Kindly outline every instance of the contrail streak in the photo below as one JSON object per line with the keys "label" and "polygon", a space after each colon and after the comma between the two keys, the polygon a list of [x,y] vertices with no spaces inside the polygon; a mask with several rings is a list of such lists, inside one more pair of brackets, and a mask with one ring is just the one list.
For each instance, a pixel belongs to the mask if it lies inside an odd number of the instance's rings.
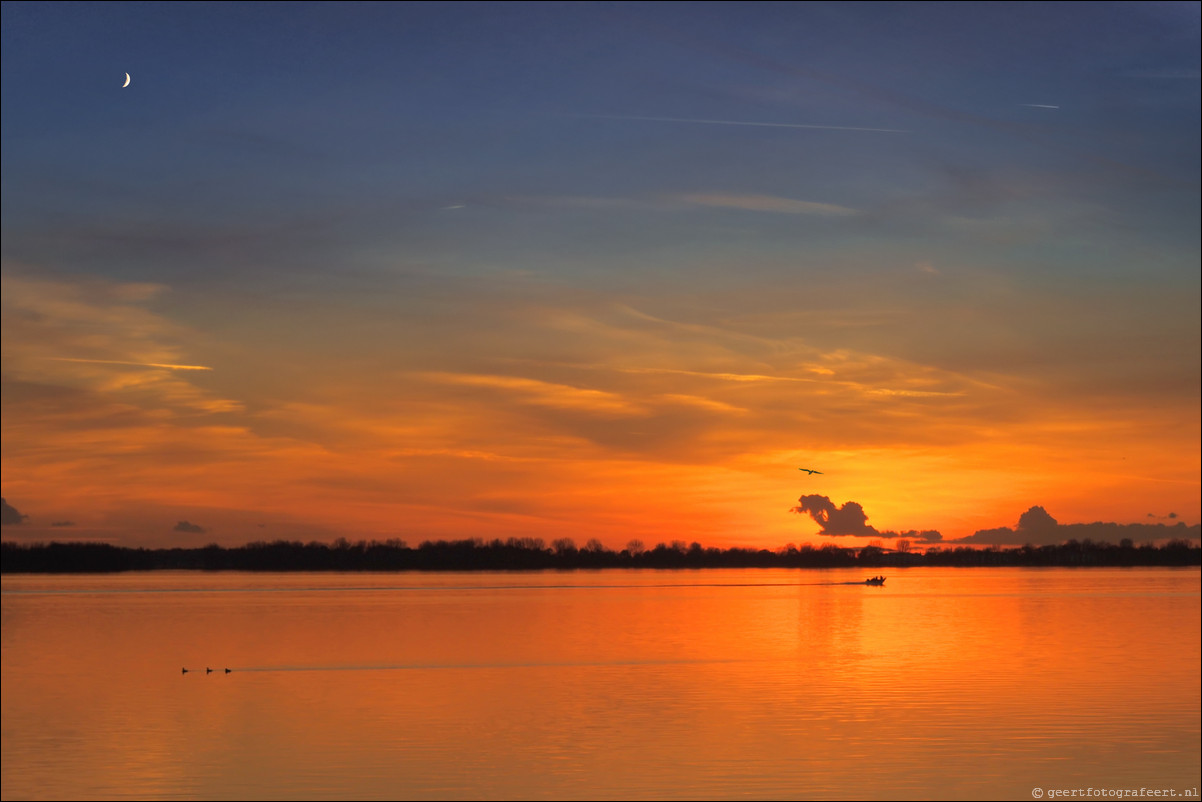
{"label": "contrail streak", "polygon": [[621,115],[579,114],[573,116],[598,119],[629,120],[717,125],[804,129],[853,131],[868,132],[899,133],[910,133],[904,129],[892,129],[861,127],[806,124],[776,123],[766,122],[685,118]]}
{"label": "contrail streak", "polygon": [[1042,104],[1022,103],[1021,106],[1029,107],[1033,108],[1052,109],[1058,109],[1061,107],[1057,105]]}
{"label": "contrail streak", "polygon": [[207,366],[158,363],[151,363],[131,361],[108,360],[75,358],[49,358],[55,361],[61,361],[79,363],[106,364],[160,368],[175,370],[209,371],[214,369]]}

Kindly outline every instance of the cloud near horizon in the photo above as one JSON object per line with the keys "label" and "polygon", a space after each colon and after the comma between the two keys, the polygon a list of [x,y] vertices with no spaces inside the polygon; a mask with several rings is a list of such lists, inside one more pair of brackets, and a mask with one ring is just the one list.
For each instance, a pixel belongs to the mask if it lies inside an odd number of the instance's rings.
{"label": "cloud near horizon", "polygon": [[1061,524],[1041,506],[1035,504],[1022,514],[1014,528],[1004,527],[978,530],[969,536],[944,540],[940,532],[932,530],[882,531],[871,526],[861,504],[851,500],[838,507],[825,495],[810,494],[800,497],[798,506],[791,509],[794,513],[807,514],[822,527],[817,534],[829,537],[839,536],[888,539],[908,539],[919,542],[982,546],[1060,545],[1070,540],[1118,543],[1126,538],[1138,543],[1173,539],[1202,540],[1202,525],[1187,526],[1182,521],[1173,525],[1136,523],[1130,524],[1103,522]]}
{"label": "cloud near horizon", "polygon": [[848,501],[838,508],[827,496],[812,494],[800,497],[798,506],[790,510],[800,514],[807,514],[822,527],[819,534],[827,536],[844,536],[898,539],[902,538],[928,542],[937,542],[942,540],[942,534],[934,530],[911,530],[904,532],[880,531],[867,523],[867,516],[858,502]]}
{"label": "cloud near horizon", "polygon": [[172,531],[194,534],[204,534],[207,530],[203,527],[185,520],[181,520],[174,526]]}
{"label": "cloud near horizon", "polygon": [[1157,524],[1100,522],[1068,524],[1061,524],[1041,506],[1035,505],[1022,514],[1015,528],[1004,527],[979,530],[968,536],[948,541],[952,543],[970,545],[1030,545],[1035,546],[1058,545],[1070,540],[1089,540],[1117,543],[1127,538],[1137,543],[1173,538],[1195,540],[1202,539],[1202,525],[1187,526],[1182,522],[1169,526],[1162,523]]}
{"label": "cloud near horizon", "polygon": [[20,524],[27,520],[28,516],[22,514],[16,509],[7,503],[6,499],[0,498],[0,524],[5,525],[13,525]]}

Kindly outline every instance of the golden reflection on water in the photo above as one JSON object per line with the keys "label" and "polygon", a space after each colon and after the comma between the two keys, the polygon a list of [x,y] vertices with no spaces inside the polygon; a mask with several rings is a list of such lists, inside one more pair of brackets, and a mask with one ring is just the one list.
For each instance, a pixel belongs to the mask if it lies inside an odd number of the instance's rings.
{"label": "golden reflection on water", "polygon": [[1197,787],[1199,774],[1200,576],[1196,569],[921,569],[897,572],[880,588],[835,583],[863,579],[852,571],[755,571],[276,575],[161,573],[92,577],[3,577],[3,798],[115,797],[318,798],[532,797],[1029,798],[1031,787]]}

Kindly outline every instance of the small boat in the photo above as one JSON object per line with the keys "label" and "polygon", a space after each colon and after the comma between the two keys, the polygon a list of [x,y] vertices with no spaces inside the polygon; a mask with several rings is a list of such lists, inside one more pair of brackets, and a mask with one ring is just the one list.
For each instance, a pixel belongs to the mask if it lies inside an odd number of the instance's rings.
{"label": "small boat", "polygon": [[880,575],[882,576],[876,576],[865,580],[864,584],[868,585],[881,586],[885,583],[886,576]]}

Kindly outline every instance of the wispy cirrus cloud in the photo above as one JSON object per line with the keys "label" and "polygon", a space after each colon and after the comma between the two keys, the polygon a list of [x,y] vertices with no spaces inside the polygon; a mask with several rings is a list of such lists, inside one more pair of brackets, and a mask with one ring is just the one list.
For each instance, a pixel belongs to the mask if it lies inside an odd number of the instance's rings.
{"label": "wispy cirrus cloud", "polygon": [[910,133],[905,129],[881,128],[871,127],[792,123],[722,119],[664,117],[658,116],[584,114],[570,115],[571,116],[594,119],[625,120],[640,122],[660,122],[686,124],[775,128],[846,131],[876,133]]}
{"label": "wispy cirrus cloud", "polygon": [[[596,359],[576,362],[519,360],[532,366],[601,372],[638,377],[690,380],[706,383],[777,386],[779,391],[829,399],[858,397],[878,403],[890,399],[931,399],[959,397],[978,390],[993,392],[999,388],[978,378],[911,361],[849,349],[823,349],[795,336],[774,336],[751,332],[753,327],[717,320],[681,320],[648,313],[622,303],[590,315],[561,313],[546,320],[550,327],[589,335],[590,342],[610,344]],[[598,380],[600,387],[612,380]]]}
{"label": "wispy cirrus cloud", "polygon": [[112,402],[162,415],[169,410],[206,413],[235,411],[240,403],[218,397],[185,377],[186,373],[210,373],[214,368],[182,359],[185,342],[196,335],[147,307],[167,290],[164,286],[142,282],[119,282],[87,277],[46,277],[6,264],[3,274],[3,353],[5,380],[14,393],[8,400],[17,404],[36,388],[58,388],[83,393],[92,398],[78,410],[81,415]]}
{"label": "wispy cirrus cloud", "polygon": [[772,195],[749,193],[711,191],[707,192],[668,192],[656,195],[627,197],[616,196],[562,195],[532,196],[509,196],[506,201],[518,207],[590,211],[684,212],[700,207],[780,214],[832,217],[853,217],[860,214],[859,210],[841,205]]}
{"label": "wispy cirrus cloud", "polygon": [[860,213],[855,209],[835,204],[807,201],[771,195],[718,193],[693,193],[669,196],[669,200],[691,205],[747,211],[797,215],[814,215],[826,217],[854,217]]}
{"label": "wispy cirrus cloud", "polygon": [[645,410],[616,393],[555,383],[522,377],[494,375],[440,372],[418,374],[419,378],[441,383],[487,388],[516,393],[525,401],[538,405],[620,415],[640,414]]}
{"label": "wispy cirrus cloud", "polygon": [[713,412],[742,414],[749,411],[745,408],[698,395],[675,393],[661,394],[657,399],[676,404],[695,407]]}
{"label": "wispy cirrus cloud", "polygon": [[214,368],[208,366],[145,362],[141,362],[118,360],[92,359],[61,357],[50,357],[49,359],[56,361],[95,364],[102,364],[156,368],[190,371],[209,371]]}
{"label": "wispy cirrus cloud", "polygon": [[621,373],[640,374],[655,374],[684,376],[728,382],[749,383],[767,382],[772,383],[780,382],[791,383],[797,382],[806,383],[816,383],[822,380],[818,378],[778,375],[753,374],[692,370],[663,367],[633,367],[611,366],[596,366]]}

